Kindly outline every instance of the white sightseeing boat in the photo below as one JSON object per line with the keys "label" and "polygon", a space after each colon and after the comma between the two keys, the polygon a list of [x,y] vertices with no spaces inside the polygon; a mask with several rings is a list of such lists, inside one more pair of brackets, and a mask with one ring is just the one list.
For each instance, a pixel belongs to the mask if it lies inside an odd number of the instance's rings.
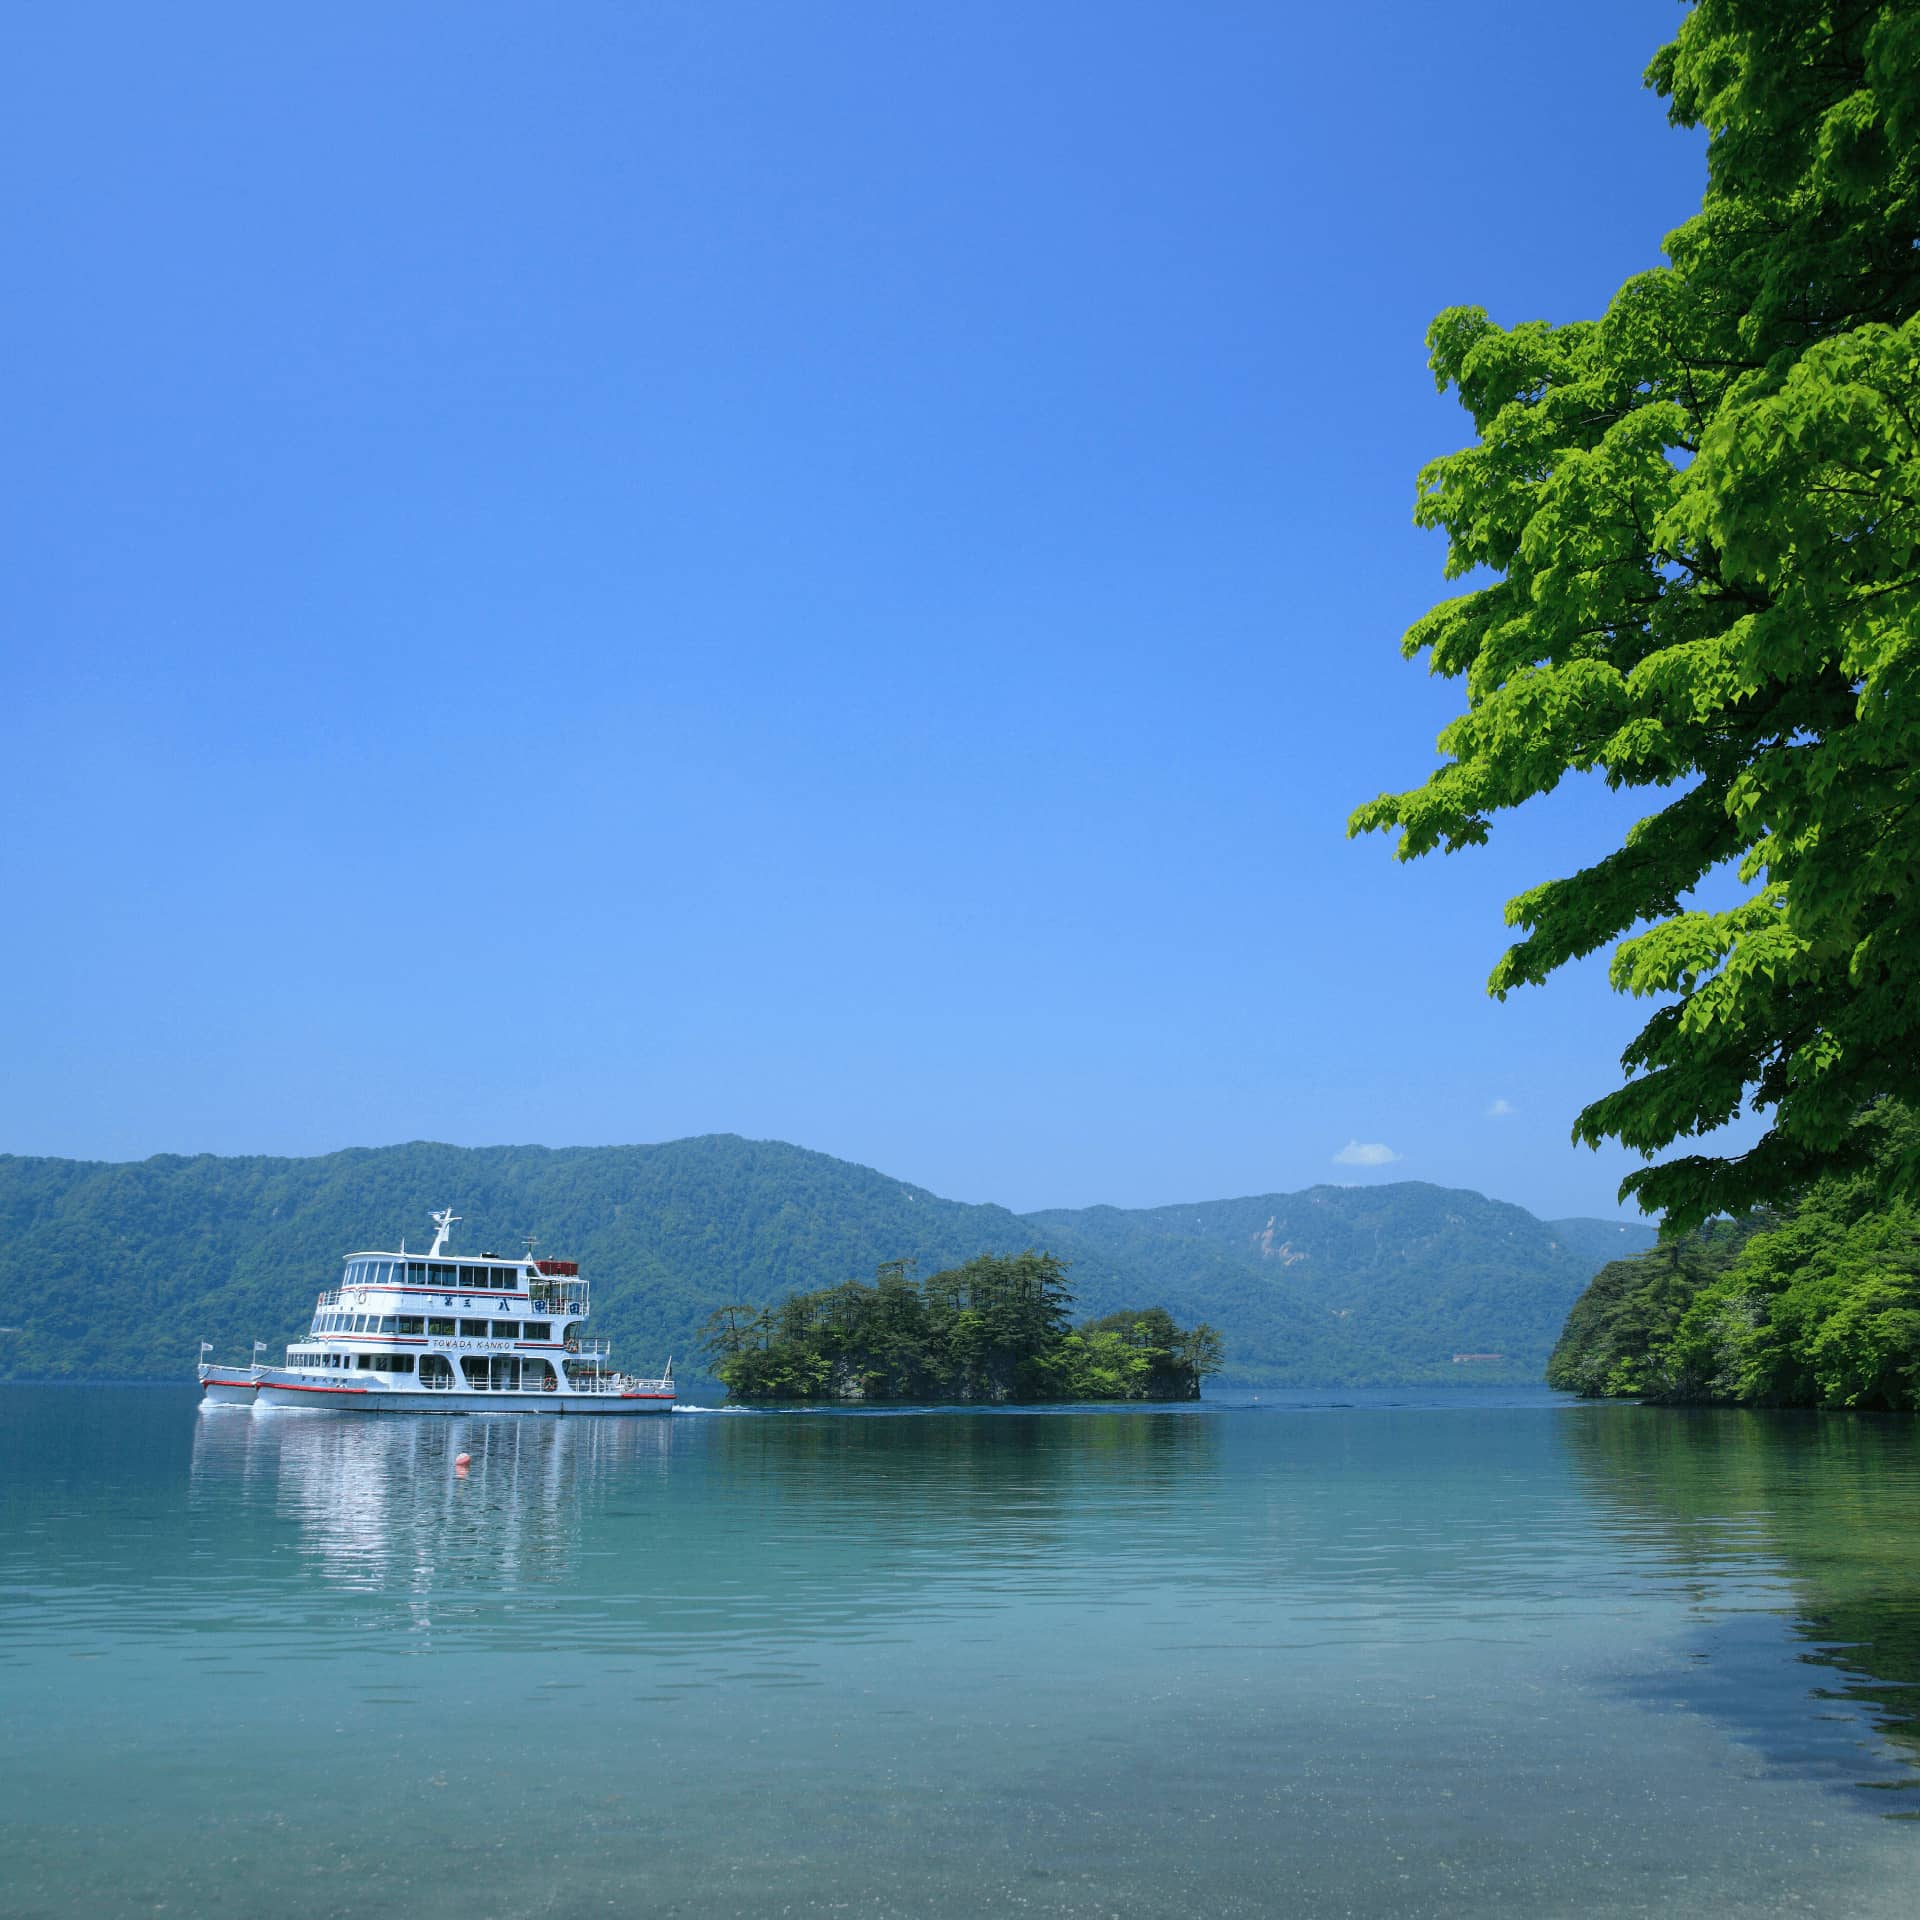
{"label": "white sightseeing boat", "polygon": [[372,1412],[632,1415],[671,1412],[675,1398],[670,1359],[662,1378],[631,1377],[610,1367],[607,1342],[585,1337],[589,1292],[575,1262],[519,1257],[442,1258],[456,1216],[449,1210],[432,1214],[438,1232],[427,1255],[371,1251],[349,1254],[339,1287],[319,1294],[309,1335],[287,1347],[285,1366],[257,1364],[266,1343],[255,1342],[256,1363],[235,1367],[209,1362],[204,1341],[198,1371],[205,1402]]}

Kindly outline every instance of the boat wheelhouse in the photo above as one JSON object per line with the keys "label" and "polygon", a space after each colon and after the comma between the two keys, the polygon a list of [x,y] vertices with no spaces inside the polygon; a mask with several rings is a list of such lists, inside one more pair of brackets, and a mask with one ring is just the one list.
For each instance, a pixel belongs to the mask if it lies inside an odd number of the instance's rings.
{"label": "boat wheelhouse", "polygon": [[426,1255],[367,1250],[347,1255],[339,1286],[317,1296],[310,1332],[287,1348],[284,1366],[259,1364],[266,1343],[255,1342],[253,1364],[237,1368],[209,1362],[205,1342],[198,1373],[206,1402],[377,1412],[499,1412],[602,1415],[671,1412],[674,1400],[671,1359],[659,1378],[639,1378],[612,1368],[607,1341],[586,1336],[590,1291],[575,1262],[522,1256],[446,1256],[446,1244],[459,1217],[448,1210],[432,1214],[437,1233]]}

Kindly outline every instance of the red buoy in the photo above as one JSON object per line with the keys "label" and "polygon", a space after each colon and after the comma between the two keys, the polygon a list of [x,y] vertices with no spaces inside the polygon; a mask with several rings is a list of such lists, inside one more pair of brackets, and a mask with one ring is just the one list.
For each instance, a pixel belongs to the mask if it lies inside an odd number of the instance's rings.
{"label": "red buoy", "polygon": [[470,1455],[463,1452],[457,1456],[454,1464],[457,1470],[463,1473],[470,1467]]}

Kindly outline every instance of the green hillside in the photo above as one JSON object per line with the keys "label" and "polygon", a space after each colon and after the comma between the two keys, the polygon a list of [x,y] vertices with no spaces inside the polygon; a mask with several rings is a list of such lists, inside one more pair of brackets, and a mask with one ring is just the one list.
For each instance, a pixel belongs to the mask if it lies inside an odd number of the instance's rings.
{"label": "green hillside", "polygon": [[1645,1398],[1669,1402],[1910,1410],[1920,1408],[1920,1208],[1890,1192],[1890,1173],[1920,1155],[1920,1117],[1884,1102],[1856,1124],[1854,1166],[1822,1177],[1788,1207],[1735,1220],[1719,1219],[1648,1254],[1604,1266],[1574,1308],[1549,1363],[1551,1383],[1588,1396]]}
{"label": "green hillside", "polygon": [[[595,1325],[634,1366],[693,1355],[694,1332],[720,1304],[761,1303],[871,1273],[882,1260],[909,1257],[926,1273],[988,1253],[1039,1247],[1069,1260],[1079,1315],[1091,1317],[1149,1300],[1222,1329],[1228,1379],[1319,1384],[1537,1378],[1567,1310],[1598,1264],[1575,1222],[1556,1227],[1475,1194],[1403,1182],[1140,1211],[1100,1208],[1029,1215],[951,1201],[873,1170],[785,1144],[714,1135],[650,1147],[466,1149],[423,1143],[296,1159],[161,1156],[130,1165],[0,1156],[0,1378],[180,1379],[204,1337],[231,1358],[259,1337],[276,1349],[304,1328],[314,1293],[332,1283],[341,1254],[360,1247],[426,1242],[429,1208],[451,1204],[462,1216],[455,1249],[514,1251],[531,1231],[547,1253],[580,1259],[595,1283]],[[1453,1366],[1454,1351],[1500,1352],[1501,1362]]]}
{"label": "green hillside", "polygon": [[[1602,1233],[1619,1233],[1631,1252],[1654,1244],[1653,1228],[1582,1220],[1552,1226],[1520,1208],[1472,1192],[1401,1182],[1371,1187],[1322,1186],[1305,1191],[1143,1210],[1100,1208],[1029,1215],[1030,1224],[1082,1262],[1075,1273],[1108,1267],[1135,1275],[1131,1284],[1177,1315],[1209,1320],[1224,1331],[1228,1378],[1306,1384],[1538,1380],[1568,1310],[1604,1257]],[[1460,1352],[1500,1354],[1500,1361],[1453,1362]]]}

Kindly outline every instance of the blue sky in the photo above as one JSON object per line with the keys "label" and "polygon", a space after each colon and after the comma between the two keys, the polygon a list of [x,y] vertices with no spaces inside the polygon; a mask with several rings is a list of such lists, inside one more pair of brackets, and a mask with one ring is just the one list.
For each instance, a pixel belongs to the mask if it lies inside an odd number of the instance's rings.
{"label": "blue sky", "polygon": [[1400,1176],[1476,1187],[1549,1213],[1608,1212],[1627,1158],[1569,1146],[1573,1110],[1609,1085],[1636,1016],[1592,968],[1498,1007],[1483,994],[1508,894],[1602,851],[1637,808],[1570,787],[1477,853],[1400,868],[1383,842],[1344,839],[1352,804],[1423,776],[1457,692],[1398,657],[1401,630],[1443,591],[1439,542],[1410,525],[1414,472],[1467,430],[1424,368],[1426,321],[1462,301],[1509,320],[1591,314],[1699,202],[1702,150],[1639,84],[1678,7],[1140,5],[623,4],[35,9],[16,18],[0,99],[7,214],[4,687],[6,942],[0,953],[0,1150],[130,1159],[160,1150],[306,1153],[403,1139],[601,1144],[725,1130],[801,1141],[971,1200],[1136,1204]]}

